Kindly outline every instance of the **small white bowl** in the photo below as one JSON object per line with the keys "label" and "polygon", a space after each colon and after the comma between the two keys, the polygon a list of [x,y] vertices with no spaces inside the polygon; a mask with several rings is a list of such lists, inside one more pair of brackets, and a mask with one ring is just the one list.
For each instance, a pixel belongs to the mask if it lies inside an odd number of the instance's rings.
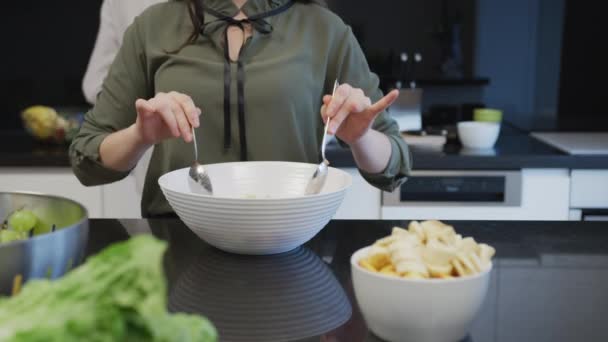
{"label": "small white bowl", "polygon": [[485,299],[488,289],[492,267],[481,273],[474,276],[450,279],[437,279],[419,280],[398,278],[371,272],[359,266],[358,261],[368,253],[369,246],[354,253],[351,259],[352,278],[356,297],[359,307],[370,330],[380,338],[393,342],[453,342],[462,340],[467,334]]}
{"label": "small white bowl", "polygon": [[457,127],[459,139],[464,147],[470,149],[491,149],[495,144],[499,136],[501,125],[498,123],[484,122],[468,121],[458,123]]}
{"label": "small white bowl", "polygon": [[218,164],[204,165],[213,183],[214,196],[194,193],[189,185],[188,168],[173,171],[160,177],[159,184],[164,195],[175,212],[186,225],[202,239],[218,248],[231,253],[259,255],[276,254],[289,251],[305,243],[316,235],[331,219],[340,207],[346,192],[352,182],[350,175],[341,170],[330,167],[325,185],[320,194],[304,196],[306,186],[317,166],[312,164],[281,162],[238,162]]}

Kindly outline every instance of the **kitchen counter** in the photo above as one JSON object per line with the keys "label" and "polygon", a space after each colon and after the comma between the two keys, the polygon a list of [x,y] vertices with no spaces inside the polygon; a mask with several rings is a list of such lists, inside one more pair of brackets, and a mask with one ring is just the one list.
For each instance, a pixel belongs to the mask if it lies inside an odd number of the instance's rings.
{"label": "kitchen counter", "polygon": [[68,145],[61,145],[45,144],[37,142],[23,131],[0,131],[0,167],[70,167],[70,164],[67,149]]}
{"label": "kitchen counter", "polygon": [[[210,318],[226,341],[334,341],[338,342],[381,341],[368,331],[357,306],[352,287],[349,259],[354,251],[388,234],[393,226],[406,223],[390,221],[333,221],[315,238],[303,247],[282,255],[258,257],[232,255],[218,251],[200,240],[177,219],[142,221],[92,220],[87,254],[94,253],[111,243],[127,239],[130,235],[150,232],[169,243],[165,264],[169,287],[169,310],[203,314]],[[528,341],[541,342],[582,341],[591,342],[608,340],[608,246],[608,228],[604,222],[453,222],[458,232],[494,246],[497,252],[490,288],[483,308],[466,341]]]}
{"label": "kitchen counter", "polygon": [[[553,168],[568,169],[608,169],[608,156],[594,155],[575,156],[563,152],[536,139],[523,131],[507,125],[503,125],[501,135],[494,149],[487,151],[477,151],[464,149],[459,145],[446,145],[442,147],[432,147],[417,145],[410,146],[413,158],[413,166],[415,170],[517,170],[527,168],[536,168],[549,169]],[[355,165],[351,152],[334,143],[328,146],[327,153],[328,159],[334,167],[351,167]]]}
{"label": "kitchen counter", "polygon": [[[472,151],[467,151],[458,146],[446,146],[440,149],[434,149],[417,146],[411,146],[415,170],[516,170],[526,168],[608,169],[608,156],[577,156],[569,155],[541,142],[527,134],[510,130],[501,136],[494,150],[483,153]],[[51,145],[38,143],[23,132],[0,132],[0,167],[70,167],[67,149],[68,145]],[[343,149],[334,143],[328,145],[327,156],[333,167],[354,167],[355,163],[349,150]]]}

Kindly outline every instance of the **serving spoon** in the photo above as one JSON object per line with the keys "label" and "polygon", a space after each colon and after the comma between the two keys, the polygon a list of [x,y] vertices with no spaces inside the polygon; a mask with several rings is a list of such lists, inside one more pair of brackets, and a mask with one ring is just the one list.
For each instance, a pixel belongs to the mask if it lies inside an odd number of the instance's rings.
{"label": "serving spoon", "polygon": [[196,136],[194,127],[192,127],[192,132],[194,148],[194,161],[191,166],[189,172],[189,177],[194,183],[198,184],[200,189],[204,191],[205,194],[211,195],[213,194],[213,190],[210,178],[206,170],[202,165],[198,163],[198,148]]}
{"label": "serving spoon", "polygon": [[[326,158],[325,153],[326,147],[328,140],[328,128],[330,124],[331,118],[328,118],[325,125],[323,137],[321,147],[322,162],[320,163],[309,181],[305,191],[305,195],[311,195],[318,194],[322,189],[325,183],[327,177],[328,171],[329,162]],[[337,89],[339,85],[336,79],[332,93],[332,97],[334,96]]]}

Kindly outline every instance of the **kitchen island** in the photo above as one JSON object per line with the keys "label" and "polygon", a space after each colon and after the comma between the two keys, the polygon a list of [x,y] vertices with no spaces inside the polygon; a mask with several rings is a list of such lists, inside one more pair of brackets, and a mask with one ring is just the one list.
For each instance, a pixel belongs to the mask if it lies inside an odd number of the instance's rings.
{"label": "kitchen island", "polygon": [[[325,341],[348,342],[381,341],[368,331],[356,303],[352,286],[349,259],[353,252],[388,234],[393,226],[406,226],[405,221],[333,221],[316,237],[304,246],[286,254],[258,257],[233,255],[219,251],[203,242],[177,219],[158,220],[92,220],[87,254],[94,254],[111,243],[124,240],[135,234],[153,234],[169,243],[165,264],[169,288],[169,308],[173,311],[197,313],[207,316],[213,321],[225,341]],[[484,305],[466,341],[499,342],[521,341],[550,342],[582,341],[591,342],[608,341],[608,224],[599,222],[503,222],[464,221],[451,222],[459,233],[493,245],[497,250],[490,288]]]}

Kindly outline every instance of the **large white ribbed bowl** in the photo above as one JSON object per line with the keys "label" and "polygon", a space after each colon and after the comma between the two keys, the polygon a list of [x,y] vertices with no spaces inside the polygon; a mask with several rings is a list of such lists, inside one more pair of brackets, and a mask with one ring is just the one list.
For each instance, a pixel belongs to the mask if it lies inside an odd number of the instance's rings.
{"label": "large white ribbed bowl", "polygon": [[169,173],[159,178],[159,184],[169,203],[181,220],[201,238],[213,246],[231,253],[260,255],[281,253],[292,250],[313,238],[333,217],[342,203],[346,190],[350,187],[352,180],[349,174],[338,169],[330,168],[325,186],[319,195],[304,196],[305,187],[317,166],[312,164],[281,162],[238,162],[234,163],[214,164],[205,166],[212,180],[214,195],[210,196],[194,192],[188,176],[188,169],[181,169]]}

